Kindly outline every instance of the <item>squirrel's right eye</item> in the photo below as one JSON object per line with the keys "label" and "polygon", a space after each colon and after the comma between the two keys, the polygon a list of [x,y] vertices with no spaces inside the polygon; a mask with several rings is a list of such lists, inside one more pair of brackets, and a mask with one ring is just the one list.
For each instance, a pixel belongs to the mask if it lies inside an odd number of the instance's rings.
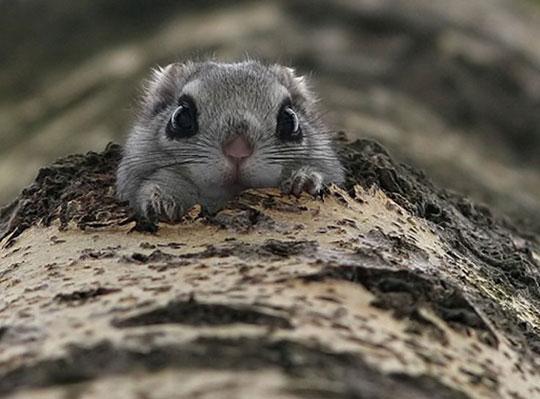
{"label": "squirrel's right eye", "polygon": [[301,141],[303,136],[298,116],[290,104],[290,101],[285,101],[282,105],[279,111],[277,119],[277,135],[281,140],[290,142],[293,141]]}
{"label": "squirrel's right eye", "polygon": [[170,118],[166,128],[166,134],[171,139],[178,139],[191,137],[196,134],[198,129],[196,109],[194,103],[189,99],[184,97],[179,100],[179,106],[175,109]]}

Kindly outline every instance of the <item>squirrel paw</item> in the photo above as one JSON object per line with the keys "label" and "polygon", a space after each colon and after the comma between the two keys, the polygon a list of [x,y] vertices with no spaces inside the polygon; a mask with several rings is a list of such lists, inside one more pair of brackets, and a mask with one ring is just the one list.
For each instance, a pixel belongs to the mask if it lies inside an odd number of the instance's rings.
{"label": "squirrel paw", "polygon": [[282,182],[281,187],[282,191],[287,194],[292,194],[298,197],[303,191],[315,196],[320,194],[322,192],[323,184],[323,178],[321,174],[308,167],[304,167],[293,172],[291,176]]}
{"label": "squirrel paw", "polygon": [[168,222],[174,222],[179,220],[184,213],[183,207],[177,203],[173,197],[162,192],[159,186],[155,184],[151,184],[143,189],[140,207],[142,213],[147,220],[155,223],[159,221]]}

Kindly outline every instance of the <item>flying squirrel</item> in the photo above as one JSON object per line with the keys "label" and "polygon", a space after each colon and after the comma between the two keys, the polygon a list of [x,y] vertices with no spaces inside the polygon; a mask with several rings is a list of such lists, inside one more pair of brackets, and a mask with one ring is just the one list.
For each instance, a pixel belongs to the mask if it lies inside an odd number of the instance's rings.
{"label": "flying squirrel", "polygon": [[279,187],[283,192],[298,196],[303,192],[318,195],[326,184],[344,182],[344,171],[334,148],[333,135],[323,123],[316,105],[317,101],[304,77],[296,75],[292,68],[276,64],[268,66],[256,61],[225,63],[207,61],[178,63],[155,69],[146,84],[139,113],[127,139],[117,173],[117,193],[120,199],[128,202],[139,217],[150,221],[176,222],[193,205],[200,204],[206,212],[215,212],[241,191],[248,188]]}

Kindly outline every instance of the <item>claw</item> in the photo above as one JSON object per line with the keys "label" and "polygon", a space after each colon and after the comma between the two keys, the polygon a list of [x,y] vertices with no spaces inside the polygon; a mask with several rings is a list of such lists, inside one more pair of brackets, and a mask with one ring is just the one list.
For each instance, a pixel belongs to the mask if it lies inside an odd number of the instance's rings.
{"label": "claw", "polygon": [[314,196],[318,195],[322,192],[323,184],[322,186],[323,179],[321,174],[308,168],[301,168],[296,171],[287,179],[282,183],[281,187],[283,192],[288,194],[292,194],[298,197],[304,192],[306,192]]}
{"label": "claw", "polygon": [[142,204],[141,208],[145,219],[153,223],[157,223],[158,221],[171,222],[179,220],[183,213],[182,208],[176,202],[173,197],[163,194],[158,185],[153,185],[147,189],[145,195],[142,200]]}

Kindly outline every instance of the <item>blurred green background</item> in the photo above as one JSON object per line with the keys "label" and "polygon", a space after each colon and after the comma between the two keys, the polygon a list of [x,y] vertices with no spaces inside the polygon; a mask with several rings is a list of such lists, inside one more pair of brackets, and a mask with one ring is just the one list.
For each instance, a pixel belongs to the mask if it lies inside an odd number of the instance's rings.
{"label": "blurred green background", "polygon": [[540,228],[540,18],[538,1],[502,0],[306,0],[260,1],[82,0],[0,1],[0,206],[8,203],[31,181],[40,167],[68,153],[102,150],[109,141],[122,142],[129,127],[141,82],[153,66],[194,58],[233,61],[248,56],[291,65],[310,77],[322,100],[328,122],[338,130],[345,130],[350,138],[367,137],[381,141],[398,158],[422,168],[440,184],[462,191],[501,210],[538,232]]}

